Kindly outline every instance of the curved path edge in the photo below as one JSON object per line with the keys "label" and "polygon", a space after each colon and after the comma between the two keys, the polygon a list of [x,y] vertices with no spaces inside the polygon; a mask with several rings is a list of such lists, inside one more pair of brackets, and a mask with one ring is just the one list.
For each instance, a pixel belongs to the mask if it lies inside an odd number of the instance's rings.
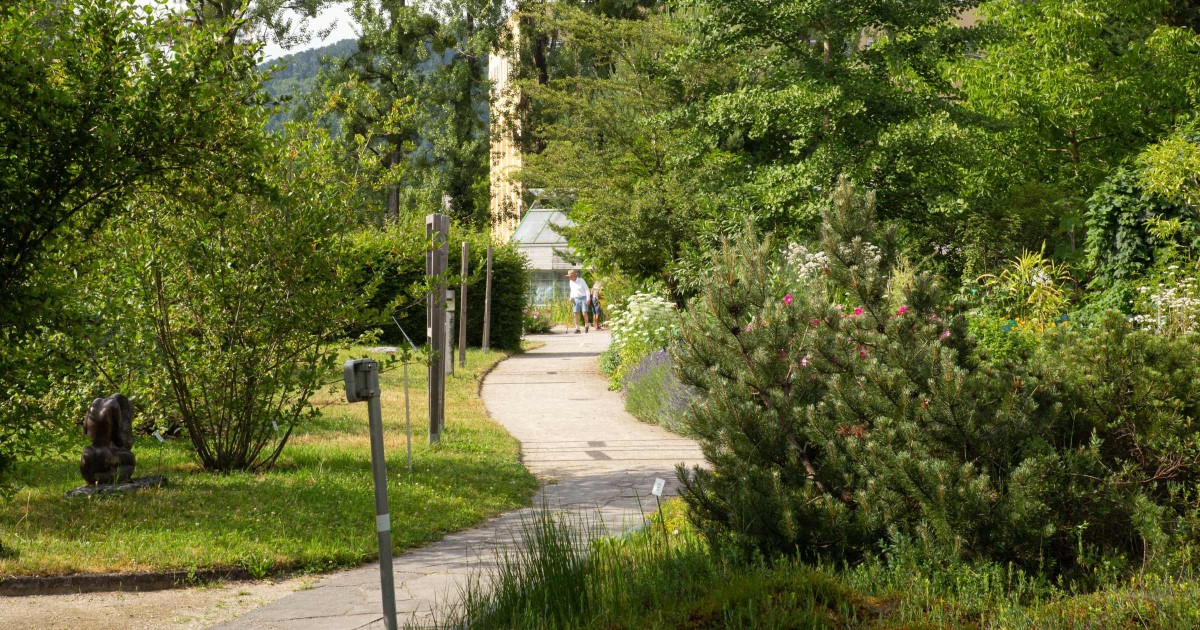
{"label": "curved path edge", "polygon": [[[430,622],[443,607],[456,601],[461,588],[506,549],[520,542],[523,527],[544,507],[587,525],[590,536],[611,535],[639,526],[654,504],[646,499],[656,478],[667,480],[665,495],[676,493],[675,464],[698,464],[704,460],[695,442],[641,422],[626,413],[619,393],[607,390],[607,379],[598,372],[596,358],[610,343],[607,331],[582,334],[557,334],[530,336],[545,345],[500,362],[482,382],[481,394],[489,414],[520,441],[524,465],[545,483],[530,508],[507,512],[475,528],[447,535],[437,542],[394,558],[397,608],[401,624]],[[310,589],[293,593],[214,628],[221,630],[340,630],[383,628],[378,562],[323,577]]]}

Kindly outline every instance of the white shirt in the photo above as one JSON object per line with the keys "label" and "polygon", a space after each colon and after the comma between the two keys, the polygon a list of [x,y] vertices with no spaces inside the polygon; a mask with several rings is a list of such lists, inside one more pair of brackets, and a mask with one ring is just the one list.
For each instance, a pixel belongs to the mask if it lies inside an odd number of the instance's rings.
{"label": "white shirt", "polygon": [[577,298],[588,298],[590,291],[588,285],[581,277],[577,276],[574,280],[569,280],[570,296],[572,299]]}

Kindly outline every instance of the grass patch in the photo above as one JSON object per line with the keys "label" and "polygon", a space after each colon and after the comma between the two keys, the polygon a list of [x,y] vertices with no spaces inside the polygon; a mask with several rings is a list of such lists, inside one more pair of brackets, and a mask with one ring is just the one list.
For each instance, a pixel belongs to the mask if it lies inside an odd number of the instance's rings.
{"label": "grass patch", "polygon": [[566,521],[544,512],[526,526],[530,547],[512,552],[501,565],[485,572],[464,589],[459,606],[435,622],[437,627],[614,630],[618,629],[849,628],[1011,628],[1046,629],[1200,627],[1200,582],[1143,574],[1133,581],[1078,595],[995,566],[958,566],[939,571],[873,562],[845,568],[811,566],[792,559],[743,563],[714,553],[688,526],[681,501],[666,503],[666,526],[657,518],[647,527],[628,536],[587,541],[588,523]]}
{"label": "grass patch", "polygon": [[[159,442],[140,435],[135,446],[138,476],[160,474],[168,476],[168,487],[92,499],[66,499],[62,493],[82,483],[74,458],[47,462],[25,472],[24,487],[0,512],[0,525],[6,553],[0,560],[0,576],[64,574],[116,571],[179,570],[238,567],[258,576],[288,571],[321,571],[354,565],[377,558],[366,404],[348,405],[339,386],[319,393],[315,402],[324,406],[322,415],[293,435],[274,469],[263,473],[210,474],[200,470],[186,439]],[[446,429],[440,445],[429,447],[425,369],[409,366],[414,462],[412,475],[406,471],[403,383],[400,367],[384,373],[381,379],[393,545],[396,552],[440,539],[444,534],[472,526],[495,514],[527,504],[538,483],[518,461],[519,445],[503,428],[488,418],[477,392],[479,375],[507,354],[470,350],[467,369],[459,369],[447,380]]]}
{"label": "grass patch", "polygon": [[544,511],[526,526],[530,546],[513,551],[506,560],[465,588],[458,608],[434,622],[436,627],[539,629],[557,628],[618,629],[731,628],[811,628],[838,627],[835,622],[858,618],[857,606],[847,589],[824,574],[798,565],[788,565],[786,570],[765,565],[743,566],[714,557],[690,530],[676,528],[677,518],[668,513],[666,531],[659,520],[625,538],[603,538],[587,543],[588,523],[565,521]]}

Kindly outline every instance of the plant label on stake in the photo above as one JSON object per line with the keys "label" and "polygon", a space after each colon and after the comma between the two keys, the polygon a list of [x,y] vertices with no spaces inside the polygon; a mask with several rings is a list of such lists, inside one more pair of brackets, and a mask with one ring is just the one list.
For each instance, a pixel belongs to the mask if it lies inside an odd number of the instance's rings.
{"label": "plant label on stake", "polygon": [[[412,437],[409,404],[409,397],[408,362],[406,359],[403,364],[404,393],[405,405],[405,416],[407,443],[407,462],[408,472],[412,474]],[[416,346],[408,336],[396,318],[392,316],[393,321],[399,329],[410,347],[414,356],[418,352]]]}
{"label": "plant label on stake", "polygon": [[667,529],[664,512],[662,511],[661,500],[662,493],[665,486],[665,480],[661,478],[656,478],[653,486],[651,492],[656,498],[660,520],[663,530],[665,543],[669,546],[669,537],[667,534]]}
{"label": "plant label on stake", "polygon": [[152,435],[157,439],[159,443],[163,443],[164,442],[164,438],[162,436],[160,432],[156,431]]}

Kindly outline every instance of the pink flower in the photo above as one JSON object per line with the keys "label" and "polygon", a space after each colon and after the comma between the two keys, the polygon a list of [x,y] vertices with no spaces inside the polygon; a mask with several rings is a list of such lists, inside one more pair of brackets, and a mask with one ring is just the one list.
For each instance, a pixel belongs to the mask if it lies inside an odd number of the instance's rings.
{"label": "pink flower", "polygon": [[907,305],[902,305],[898,310],[896,314],[898,315],[896,316],[902,316],[907,313],[908,309]]}
{"label": "pink flower", "polygon": [[791,306],[793,302],[793,298],[791,294],[790,293],[786,295],[785,296],[783,300],[784,304],[788,306]]}
{"label": "pink flower", "polygon": [[951,336],[951,332],[948,330],[944,330],[940,336],[940,339],[943,340],[947,339]]}
{"label": "pink flower", "polygon": [[808,356],[806,356],[801,359],[801,363],[800,361],[802,367],[807,367],[809,363],[809,361]]}
{"label": "pink flower", "polygon": [[867,351],[865,347],[861,346],[860,345],[859,350],[860,358],[864,359],[867,358]]}
{"label": "pink flower", "polygon": [[816,319],[813,319],[810,323],[811,327],[815,327],[819,326],[820,320]]}
{"label": "pink flower", "polygon": [[744,331],[745,332],[749,332],[751,329],[751,324],[749,323],[745,326]]}
{"label": "pink flower", "polygon": [[854,316],[860,316],[864,313],[862,307],[856,307],[853,312]]}

